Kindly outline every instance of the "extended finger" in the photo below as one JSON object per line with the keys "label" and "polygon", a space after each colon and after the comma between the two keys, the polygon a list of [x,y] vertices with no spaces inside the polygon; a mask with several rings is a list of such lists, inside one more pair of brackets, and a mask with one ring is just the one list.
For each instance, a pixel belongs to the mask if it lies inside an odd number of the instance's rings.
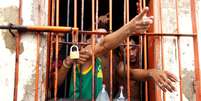
{"label": "extended finger", "polygon": [[162,91],[166,92],[166,90],[164,86],[164,82],[161,81],[163,80],[158,80],[157,84]]}
{"label": "extended finger", "polygon": [[79,63],[77,64],[84,64],[85,62],[80,60],[76,61]]}
{"label": "extended finger", "polygon": [[170,86],[172,91],[176,91],[176,88],[175,87],[170,80],[168,80],[166,81],[169,86],[169,88]]}
{"label": "extended finger", "polygon": [[171,86],[171,83],[168,79],[165,74],[164,74],[160,75],[160,76],[163,81],[162,81],[164,85],[164,86],[168,91],[172,92],[173,90]]}

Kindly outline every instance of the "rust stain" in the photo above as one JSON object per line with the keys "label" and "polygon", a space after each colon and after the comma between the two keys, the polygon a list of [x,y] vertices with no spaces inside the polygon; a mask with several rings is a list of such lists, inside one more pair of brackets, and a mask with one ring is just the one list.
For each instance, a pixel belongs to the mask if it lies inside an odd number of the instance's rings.
{"label": "rust stain", "polygon": [[[7,23],[16,23],[16,20],[18,16],[17,17],[18,13],[18,7],[13,6],[9,6],[11,7],[0,8],[0,14],[2,21],[2,22]],[[5,43],[6,48],[10,50],[11,53],[14,53],[15,51],[16,44],[15,41],[15,37],[12,36],[8,31],[4,31],[3,33],[2,31],[3,39]],[[24,50],[23,45],[23,43],[21,43],[20,51],[20,55]]]}

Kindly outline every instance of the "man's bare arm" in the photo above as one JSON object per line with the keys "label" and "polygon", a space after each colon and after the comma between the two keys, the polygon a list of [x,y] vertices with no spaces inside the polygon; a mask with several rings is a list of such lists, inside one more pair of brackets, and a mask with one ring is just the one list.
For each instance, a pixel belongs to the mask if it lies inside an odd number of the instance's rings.
{"label": "man's bare arm", "polygon": [[149,25],[153,23],[153,19],[152,15],[151,17],[145,17],[146,13],[148,12],[148,8],[145,8],[141,13],[134,18],[128,23],[126,24],[118,30],[110,34],[105,36],[101,41],[101,42],[96,45],[95,48],[95,55],[97,56],[101,55],[105,52],[109,52],[108,51],[115,48],[129,36],[133,33],[143,33],[148,29]]}

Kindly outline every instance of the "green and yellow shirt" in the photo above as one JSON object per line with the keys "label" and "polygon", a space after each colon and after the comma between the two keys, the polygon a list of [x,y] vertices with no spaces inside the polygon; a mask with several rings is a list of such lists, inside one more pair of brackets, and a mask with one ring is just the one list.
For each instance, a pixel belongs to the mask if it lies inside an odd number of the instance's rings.
{"label": "green and yellow shirt", "polygon": [[[76,97],[74,98],[79,99],[84,99],[89,100],[93,97],[91,96],[92,94],[92,64],[87,70],[81,73],[80,73],[77,65],[76,70]],[[95,64],[95,69],[97,73],[95,75],[95,97],[97,97],[102,88],[103,77],[102,70],[102,66],[100,58],[97,58]],[[72,97],[73,99],[74,94],[73,96],[73,76],[71,76],[70,87],[69,95],[71,99]],[[80,76],[81,78],[81,85],[80,83]]]}

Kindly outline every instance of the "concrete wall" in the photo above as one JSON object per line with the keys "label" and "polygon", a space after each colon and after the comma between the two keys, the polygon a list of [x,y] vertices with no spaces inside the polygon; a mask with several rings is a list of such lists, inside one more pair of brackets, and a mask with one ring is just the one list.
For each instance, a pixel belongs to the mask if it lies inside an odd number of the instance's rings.
{"label": "concrete wall", "polygon": [[[20,50],[19,71],[18,97],[18,101],[33,101],[34,99],[35,93],[35,76],[36,54],[36,37],[34,33],[28,32],[30,33],[22,33],[21,36],[21,46]],[[1,101],[12,101],[13,99],[14,84],[15,62],[15,48],[16,44],[15,41],[15,37],[12,37],[8,30],[0,30],[0,57],[1,55],[0,64],[0,95]],[[22,15],[23,25],[47,25],[47,0],[21,0],[23,1],[22,8]],[[1,0],[0,3],[0,24],[4,24],[13,23],[15,24],[18,17],[19,7],[19,1],[17,0]],[[46,57],[46,37],[43,32],[40,36],[41,36],[40,43],[40,57],[39,72],[40,70],[39,77],[39,97],[40,101],[44,100],[44,88]]]}

